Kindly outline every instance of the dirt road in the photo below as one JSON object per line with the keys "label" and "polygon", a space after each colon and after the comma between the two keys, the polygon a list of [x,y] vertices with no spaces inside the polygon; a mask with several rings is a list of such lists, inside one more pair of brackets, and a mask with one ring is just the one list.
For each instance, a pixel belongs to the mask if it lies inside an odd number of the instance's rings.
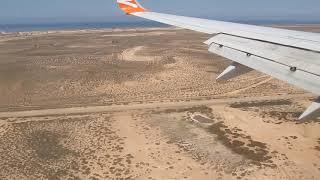
{"label": "dirt road", "polygon": [[136,110],[143,109],[166,108],[176,108],[197,106],[206,105],[211,105],[226,104],[238,102],[239,103],[243,102],[258,101],[266,101],[286,99],[290,99],[295,98],[293,99],[312,97],[312,95],[308,94],[300,94],[296,95],[292,95],[270,96],[260,97],[238,98],[220,99],[204,100],[185,102],[158,102],[146,104],[117,105],[105,106],[78,107],[70,108],[53,109],[35,110],[26,111],[10,112],[0,112],[0,118],[13,117],[28,117],[39,116],[60,115],[82,114],[91,113],[108,112],[117,111]]}

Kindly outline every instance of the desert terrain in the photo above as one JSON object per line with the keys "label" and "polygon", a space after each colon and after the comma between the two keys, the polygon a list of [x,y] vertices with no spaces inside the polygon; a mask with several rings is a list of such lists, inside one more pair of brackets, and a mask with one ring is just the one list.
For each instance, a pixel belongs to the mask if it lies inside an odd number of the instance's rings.
{"label": "desert terrain", "polygon": [[[296,122],[297,118],[310,104],[315,97],[311,94],[261,73],[254,71],[223,83],[214,80],[228,65],[230,61],[207,51],[208,47],[202,43],[211,36],[185,30],[170,28],[138,28],[129,29],[74,30],[62,31],[11,33],[0,35],[0,179],[196,179],[298,179],[320,179],[320,120],[316,119],[306,122]],[[276,27],[309,31],[320,32],[320,25],[293,25]]]}

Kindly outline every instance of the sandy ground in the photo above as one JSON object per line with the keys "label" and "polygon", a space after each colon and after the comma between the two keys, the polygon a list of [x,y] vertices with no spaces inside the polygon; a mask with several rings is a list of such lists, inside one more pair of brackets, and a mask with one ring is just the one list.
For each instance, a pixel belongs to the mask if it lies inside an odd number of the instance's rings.
{"label": "sandy ground", "polygon": [[[300,123],[296,122],[297,118],[310,103],[314,97],[310,94],[258,72],[253,72],[224,83],[218,83],[213,79],[231,62],[223,58],[207,52],[207,47],[202,42],[209,38],[205,35],[183,30],[168,28],[148,29],[79,30],[69,31],[34,32],[0,35],[0,179],[298,179],[318,179],[320,175],[320,147],[319,120]],[[287,28],[319,32],[320,26],[315,25],[308,26],[294,25]]]}

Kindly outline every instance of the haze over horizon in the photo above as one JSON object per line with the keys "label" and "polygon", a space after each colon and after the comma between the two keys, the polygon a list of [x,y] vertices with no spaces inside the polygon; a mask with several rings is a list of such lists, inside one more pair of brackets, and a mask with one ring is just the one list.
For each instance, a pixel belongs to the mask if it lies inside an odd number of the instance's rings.
{"label": "haze over horizon", "polygon": [[[154,11],[182,15],[222,20],[245,21],[281,21],[304,22],[318,22],[320,18],[320,11],[318,10],[320,6],[320,1],[316,0],[285,0],[279,1],[275,0],[263,1],[247,0],[235,2],[231,0],[220,1],[218,0],[204,0],[194,1],[176,0],[172,1],[166,0],[141,0],[140,2],[146,7]],[[0,8],[0,24],[33,23],[46,23],[69,22],[127,22],[142,21],[134,17],[124,15],[118,8],[115,0],[95,0],[91,1],[85,0],[71,0],[67,1],[61,0],[50,1],[46,0],[20,1],[22,0],[2,0]]]}

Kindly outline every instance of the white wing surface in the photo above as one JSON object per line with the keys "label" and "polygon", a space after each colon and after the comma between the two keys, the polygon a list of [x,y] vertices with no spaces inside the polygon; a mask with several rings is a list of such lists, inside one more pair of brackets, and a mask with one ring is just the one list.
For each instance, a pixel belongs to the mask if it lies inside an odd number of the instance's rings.
{"label": "white wing surface", "polygon": [[[234,61],[222,74],[218,76],[217,80],[226,80],[247,72],[251,69],[257,70],[294,85],[304,89],[317,95],[320,95],[320,34],[314,33],[295,31],[268,27],[264,27],[234,23],[210,20],[151,12],[142,7],[136,0],[117,0],[119,6],[125,13],[136,16],[179,27],[208,34],[212,34],[212,38],[205,42],[209,47],[209,51]],[[313,118],[320,112],[320,97],[306,111],[300,118],[302,120]]]}

